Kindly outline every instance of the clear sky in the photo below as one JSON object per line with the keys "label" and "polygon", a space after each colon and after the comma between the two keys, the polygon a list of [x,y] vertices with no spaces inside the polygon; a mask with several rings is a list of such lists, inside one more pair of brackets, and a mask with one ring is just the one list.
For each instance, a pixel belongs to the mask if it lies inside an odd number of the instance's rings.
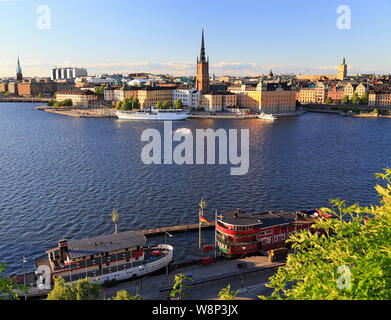
{"label": "clear sky", "polygon": [[[240,75],[266,73],[271,69],[276,73],[335,73],[342,56],[346,57],[350,73],[391,73],[391,0],[366,1],[362,0],[272,0],[200,0],[196,1],[176,0],[0,0],[0,77],[15,75],[17,54],[19,53],[24,76],[49,76],[51,66],[74,66],[87,67],[89,74],[112,72],[138,72],[142,71],[180,75],[195,75],[195,64],[200,48],[202,24],[205,29],[206,52],[210,57],[210,72],[219,75],[229,74]],[[351,10],[351,29],[340,30],[337,26],[337,8],[341,5],[348,5]],[[48,5],[51,14],[50,29],[41,29],[36,26],[41,15],[36,12],[39,5]]]}

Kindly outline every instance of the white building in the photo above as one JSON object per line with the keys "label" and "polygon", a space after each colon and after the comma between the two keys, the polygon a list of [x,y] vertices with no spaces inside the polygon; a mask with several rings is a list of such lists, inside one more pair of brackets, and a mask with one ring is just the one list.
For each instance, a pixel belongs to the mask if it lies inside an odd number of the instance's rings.
{"label": "white building", "polygon": [[173,106],[175,102],[179,98],[181,100],[183,105],[192,108],[198,108],[201,98],[201,92],[198,91],[194,88],[178,88],[174,90],[173,91],[173,98],[172,102]]}
{"label": "white building", "polygon": [[75,79],[79,77],[87,77],[88,75],[87,70],[84,68],[72,68],[74,67],[59,68],[55,67],[57,68],[52,69],[51,76],[51,80],[68,80]]}

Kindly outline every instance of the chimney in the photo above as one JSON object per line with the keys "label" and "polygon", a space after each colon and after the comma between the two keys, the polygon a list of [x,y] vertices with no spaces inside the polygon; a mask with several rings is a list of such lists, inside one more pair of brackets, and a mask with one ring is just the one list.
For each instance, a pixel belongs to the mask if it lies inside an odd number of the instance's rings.
{"label": "chimney", "polygon": [[58,244],[60,251],[60,259],[62,262],[66,260],[67,260],[67,258],[68,244],[67,239],[63,239],[59,241]]}

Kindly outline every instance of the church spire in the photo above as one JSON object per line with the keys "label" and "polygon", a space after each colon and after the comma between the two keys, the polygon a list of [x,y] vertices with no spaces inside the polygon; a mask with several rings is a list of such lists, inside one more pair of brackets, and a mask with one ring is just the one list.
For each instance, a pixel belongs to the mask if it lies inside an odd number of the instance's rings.
{"label": "church spire", "polygon": [[201,49],[200,58],[200,62],[206,62],[205,51],[204,33],[204,28],[202,26],[202,34]]}
{"label": "church spire", "polygon": [[17,77],[17,81],[22,81],[23,78],[22,71],[20,64],[19,56],[18,54],[17,61],[17,68],[16,73]]}

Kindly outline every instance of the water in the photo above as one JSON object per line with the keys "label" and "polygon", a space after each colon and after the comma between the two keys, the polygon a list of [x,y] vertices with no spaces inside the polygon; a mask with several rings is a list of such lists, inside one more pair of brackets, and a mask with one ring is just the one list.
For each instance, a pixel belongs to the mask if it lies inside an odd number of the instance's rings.
{"label": "water", "polygon": [[[194,129],[199,128],[250,128],[250,170],[245,176],[230,176],[230,165],[146,165],[141,162],[140,153],[146,143],[139,140],[144,129],[153,128],[163,131],[163,122],[127,122],[110,119],[80,119],[36,111],[33,104],[1,103],[0,108],[0,261],[7,264],[7,274],[22,270],[22,255],[28,259],[27,269],[32,269],[34,257],[44,256],[45,250],[55,247],[59,238],[78,239],[114,232],[114,226],[111,219],[111,209],[118,208],[120,217],[119,230],[134,230],[198,222],[198,201],[203,196],[207,203],[206,218],[214,219],[214,209],[225,210],[236,208],[257,212],[272,209],[285,209],[292,210],[327,206],[329,199],[340,198],[366,205],[379,202],[374,187],[376,183],[374,174],[391,165],[391,121],[387,119],[374,119],[343,117],[337,115],[308,113],[296,119],[279,120],[273,123],[257,120],[190,120],[172,123],[174,128]],[[176,234],[167,241],[175,247],[175,259],[181,261],[197,257],[198,233]],[[204,243],[213,243],[213,232],[204,232]],[[149,238],[150,243],[162,243],[164,236]]]}

